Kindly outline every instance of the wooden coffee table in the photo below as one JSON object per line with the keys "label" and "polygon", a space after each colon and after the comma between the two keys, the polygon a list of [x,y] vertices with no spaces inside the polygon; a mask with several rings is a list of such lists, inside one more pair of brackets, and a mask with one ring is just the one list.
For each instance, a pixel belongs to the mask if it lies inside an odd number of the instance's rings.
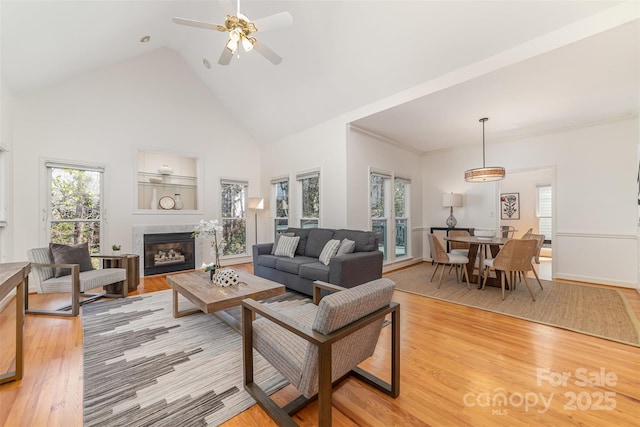
{"label": "wooden coffee table", "polygon": [[[171,286],[173,294],[173,317],[177,318],[201,311],[208,314],[215,314],[237,330],[241,329],[240,322],[223,310],[241,305],[242,299],[251,298],[257,300],[262,300],[285,293],[285,286],[281,284],[256,276],[244,271],[236,270],[241,282],[247,283],[226,287],[219,287],[213,284],[210,280],[208,272],[200,271],[170,275],[166,277],[167,283]],[[196,306],[196,308],[182,311],[178,310],[178,294],[183,296]]]}

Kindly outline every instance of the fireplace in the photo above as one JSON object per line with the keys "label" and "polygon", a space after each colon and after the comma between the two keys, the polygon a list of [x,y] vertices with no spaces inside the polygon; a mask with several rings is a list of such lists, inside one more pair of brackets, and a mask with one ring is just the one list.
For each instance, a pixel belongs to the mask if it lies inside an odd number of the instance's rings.
{"label": "fireplace", "polygon": [[191,270],[195,269],[195,242],[190,232],[177,232],[175,233],[166,233],[144,234],[144,276],[187,270]]}

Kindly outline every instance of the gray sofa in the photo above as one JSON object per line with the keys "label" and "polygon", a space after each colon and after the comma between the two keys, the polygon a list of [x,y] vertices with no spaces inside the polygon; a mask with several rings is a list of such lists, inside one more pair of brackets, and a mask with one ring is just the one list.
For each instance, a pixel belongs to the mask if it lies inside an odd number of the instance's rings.
{"label": "gray sofa", "polygon": [[[289,288],[308,295],[312,295],[313,281],[318,280],[345,287],[352,287],[382,277],[383,253],[378,250],[378,239],[374,232],[368,231],[349,230],[288,228],[284,233],[292,233],[300,238],[294,257],[272,255],[273,243],[253,245],[253,266],[255,275],[283,284]],[[332,257],[327,266],[319,261],[319,257],[326,243],[332,239],[341,241],[346,238],[355,242],[355,248],[353,253]]]}

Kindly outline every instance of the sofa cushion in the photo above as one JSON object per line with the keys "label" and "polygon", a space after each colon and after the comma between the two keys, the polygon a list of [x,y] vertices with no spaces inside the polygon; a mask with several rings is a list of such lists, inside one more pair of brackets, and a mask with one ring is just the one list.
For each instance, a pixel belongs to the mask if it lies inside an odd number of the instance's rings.
{"label": "sofa cushion", "polygon": [[289,228],[284,232],[288,233],[292,232],[295,236],[299,236],[300,240],[298,246],[296,250],[296,255],[304,256],[305,254],[307,241],[308,239],[309,233],[312,229],[294,228]]}
{"label": "sofa cushion", "polygon": [[330,259],[335,256],[341,243],[339,240],[332,239],[327,242],[324,247],[319,257],[319,261],[325,265],[329,265]]}
{"label": "sofa cushion", "polygon": [[288,236],[281,236],[278,242],[278,246],[276,248],[274,255],[277,256],[286,256],[292,259],[295,255],[295,252],[299,242],[300,238],[299,236],[290,237]]}
{"label": "sofa cushion", "polygon": [[336,256],[352,253],[355,251],[355,241],[345,238],[341,241],[341,242],[337,252]]}
{"label": "sofa cushion", "polygon": [[296,235],[292,232],[283,232],[277,234],[271,250],[271,255],[275,255],[275,253],[280,237],[284,235],[285,236],[287,236],[292,237]]}
{"label": "sofa cushion", "polygon": [[309,279],[314,281],[317,280],[328,282],[329,280],[329,273],[330,269],[328,265],[324,265],[323,263],[319,262],[310,263],[301,265],[299,269],[299,276],[303,278]]}
{"label": "sofa cushion", "polygon": [[319,258],[320,255],[327,242],[332,239],[335,230],[318,228],[310,230],[305,251],[305,256]]}
{"label": "sofa cushion", "polygon": [[279,257],[272,255],[264,254],[266,255],[260,255],[257,257],[256,264],[267,267],[276,269],[276,262],[279,258]]}
{"label": "sofa cushion", "polygon": [[[51,253],[51,258],[54,264],[79,264],[79,272],[94,270],[88,248],[88,243],[84,243],[71,246],[62,244],[52,243],[49,244],[49,249]],[[71,274],[71,268],[56,268],[54,276],[59,277],[69,275]]]}
{"label": "sofa cushion", "polygon": [[318,258],[305,257],[301,256],[297,256],[293,258],[289,258],[279,257],[276,262],[276,269],[278,270],[296,275],[298,275],[300,265],[305,264],[311,263],[318,262]]}
{"label": "sofa cushion", "polygon": [[342,240],[346,238],[352,240],[356,242],[355,247],[355,252],[367,252],[377,250],[376,245],[376,238],[375,233],[371,231],[367,231],[351,230],[340,229],[335,231],[334,238],[342,241]]}

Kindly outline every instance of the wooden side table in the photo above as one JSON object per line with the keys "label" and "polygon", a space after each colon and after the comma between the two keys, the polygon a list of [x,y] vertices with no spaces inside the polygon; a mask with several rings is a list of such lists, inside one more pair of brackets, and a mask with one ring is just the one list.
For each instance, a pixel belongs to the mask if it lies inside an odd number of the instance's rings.
{"label": "wooden side table", "polygon": [[24,297],[28,290],[28,276],[32,265],[28,262],[16,262],[0,264],[0,300],[7,296],[11,290],[16,289],[16,324],[15,371],[0,375],[0,384],[14,381],[21,380],[23,376],[23,360],[24,350],[23,346],[24,334],[24,315],[25,311],[24,302]]}
{"label": "wooden side table", "polygon": [[[139,278],[139,255],[131,254],[123,254],[122,257],[127,257],[125,267],[127,271],[128,292],[136,291],[140,281]],[[121,293],[121,283],[116,284],[108,285],[104,289],[109,293]],[[103,262],[105,268],[117,267],[116,260],[105,259]]]}

